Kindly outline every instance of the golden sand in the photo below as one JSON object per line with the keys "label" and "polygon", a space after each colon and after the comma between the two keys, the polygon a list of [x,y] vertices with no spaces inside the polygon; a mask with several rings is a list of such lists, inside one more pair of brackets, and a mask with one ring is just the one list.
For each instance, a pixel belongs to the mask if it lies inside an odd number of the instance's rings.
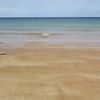
{"label": "golden sand", "polygon": [[7,51],[7,55],[0,55],[0,100],[100,100],[100,50],[84,49],[66,49],[62,46],[46,46],[32,45],[33,44],[26,46],[25,47],[14,50],[9,50]]}

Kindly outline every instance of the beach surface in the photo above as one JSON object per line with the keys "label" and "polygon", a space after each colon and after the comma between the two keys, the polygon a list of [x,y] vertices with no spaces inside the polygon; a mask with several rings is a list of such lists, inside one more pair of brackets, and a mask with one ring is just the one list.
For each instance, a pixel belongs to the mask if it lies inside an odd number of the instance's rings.
{"label": "beach surface", "polygon": [[7,49],[0,48],[0,51],[2,51],[5,53],[0,55],[0,100],[100,100],[100,49],[92,49],[86,48],[82,49],[76,48],[65,48],[64,45],[41,45],[41,43],[28,43],[28,44],[22,47],[14,49]]}

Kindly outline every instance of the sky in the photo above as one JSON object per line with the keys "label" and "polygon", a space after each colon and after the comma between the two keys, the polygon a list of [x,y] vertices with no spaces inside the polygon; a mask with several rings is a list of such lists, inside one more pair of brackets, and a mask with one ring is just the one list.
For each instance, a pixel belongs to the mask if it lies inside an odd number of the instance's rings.
{"label": "sky", "polygon": [[100,0],[0,0],[0,17],[100,17]]}

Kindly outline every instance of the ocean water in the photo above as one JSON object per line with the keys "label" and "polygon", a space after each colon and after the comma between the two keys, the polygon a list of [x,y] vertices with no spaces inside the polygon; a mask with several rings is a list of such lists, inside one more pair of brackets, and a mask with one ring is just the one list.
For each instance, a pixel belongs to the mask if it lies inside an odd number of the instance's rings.
{"label": "ocean water", "polygon": [[11,32],[10,33],[14,32],[19,33],[17,32],[21,33],[20,32],[24,33],[24,32],[26,33],[27,32],[31,33],[29,32],[51,32],[62,33],[66,33],[68,31],[99,31],[100,29],[100,18],[96,18],[97,17],[93,18],[0,18],[0,33],[4,32],[5,33]]}
{"label": "ocean water", "polygon": [[[98,17],[79,18],[75,17],[76,18],[0,18],[0,47],[17,47],[22,44],[28,42],[41,42],[49,44],[57,44],[57,43],[61,44],[65,44],[69,43],[73,46],[72,44],[74,44],[74,46],[81,44],[81,45],[86,47],[93,46],[95,47],[100,46],[100,18]],[[45,38],[41,38],[36,36],[30,35],[30,33],[44,33],[46,32],[51,33],[55,33],[59,35],[53,37],[53,36]]]}

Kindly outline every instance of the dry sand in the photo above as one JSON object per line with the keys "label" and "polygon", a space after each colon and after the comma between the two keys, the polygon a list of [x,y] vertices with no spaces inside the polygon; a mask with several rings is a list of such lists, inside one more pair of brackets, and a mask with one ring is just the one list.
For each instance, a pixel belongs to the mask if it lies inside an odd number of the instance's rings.
{"label": "dry sand", "polygon": [[0,55],[0,100],[100,100],[100,50],[84,49],[66,49],[62,46],[42,46],[31,44],[21,48],[20,48],[13,50],[9,50],[7,51],[7,55]]}

